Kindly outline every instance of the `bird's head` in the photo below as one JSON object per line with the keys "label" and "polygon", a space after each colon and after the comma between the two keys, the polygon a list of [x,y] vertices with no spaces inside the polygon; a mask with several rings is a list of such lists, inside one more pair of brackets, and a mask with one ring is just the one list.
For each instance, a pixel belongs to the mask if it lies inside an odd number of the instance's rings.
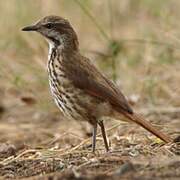
{"label": "bird's head", "polygon": [[22,31],[34,31],[38,32],[46,38],[52,45],[52,42],[54,46],[58,46],[61,45],[67,48],[73,48],[74,50],[78,49],[78,41],[77,36],[75,32],[69,22],[65,19],[61,17],[57,16],[46,16],[33,25],[28,26],[23,28]]}

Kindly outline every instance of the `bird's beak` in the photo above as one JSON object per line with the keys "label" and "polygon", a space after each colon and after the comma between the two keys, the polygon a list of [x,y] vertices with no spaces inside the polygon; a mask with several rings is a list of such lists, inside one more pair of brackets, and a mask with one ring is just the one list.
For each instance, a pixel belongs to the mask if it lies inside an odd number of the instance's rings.
{"label": "bird's beak", "polygon": [[37,31],[38,30],[38,26],[36,25],[30,25],[32,26],[27,26],[22,29],[22,31]]}

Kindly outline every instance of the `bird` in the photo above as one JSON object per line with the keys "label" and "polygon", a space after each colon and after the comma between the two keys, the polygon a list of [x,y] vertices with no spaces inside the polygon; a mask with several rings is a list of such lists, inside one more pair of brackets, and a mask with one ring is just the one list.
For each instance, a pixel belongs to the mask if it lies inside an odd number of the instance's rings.
{"label": "bird", "polygon": [[92,126],[92,152],[95,152],[96,148],[96,141],[97,127],[100,127],[106,151],[109,152],[109,145],[106,134],[104,123],[105,117],[114,117],[118,120],[124,120],[132,123],[132,122],[137,124],[144,128],[159,138],[166,143],[172,142],[172,138],[163,133],[155,127],[141,115],[134,111],[126,98],[114,82],[107,78],[91,61],[91,60],[81,54],[77,34],[68,20],[62,17],[54,15],[51,15],[44,17],[32,25],[24,27],[21,31],[34,31],[40,33],[48,41],[49,45],[48,63],[47,64],[48,73],[50,89],[55,103],[67,119],[73,119],[77,121],[88,121]]}

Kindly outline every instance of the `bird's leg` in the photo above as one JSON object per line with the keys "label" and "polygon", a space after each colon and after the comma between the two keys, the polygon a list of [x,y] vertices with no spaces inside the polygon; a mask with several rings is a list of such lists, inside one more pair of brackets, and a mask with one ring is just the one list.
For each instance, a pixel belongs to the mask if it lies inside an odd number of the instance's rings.
{"label": "bird's leg", "polygon": [[105,127],[104,126],[103,121],[99,121],[98,123],[101,128],[101,131],[104,142],[107,153],[109,151],[109,147],[106,135]]}
{"label": "bird's leg", "polygon": [[92,152],[94,153],[95,152],[96,144],[96,140],[97,128],[97,124],[94,124],[93,126],[93,130],[92,143]]}

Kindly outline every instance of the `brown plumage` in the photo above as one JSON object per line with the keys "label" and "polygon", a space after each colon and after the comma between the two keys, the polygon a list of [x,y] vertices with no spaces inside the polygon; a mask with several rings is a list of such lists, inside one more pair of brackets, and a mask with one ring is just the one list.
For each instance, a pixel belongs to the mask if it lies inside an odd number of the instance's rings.
{"label": "brown plumage", "polygon": [[65,116],[78,120],[82,120],[87,121],[93,125],[93,152],[95,150],[97,123],[101,128],[101,129],[105,145],[107,151],[109,150],[104,127],[103,118],[107,116],[119,118],[122,114],[128,121],[136,123],[143,127],[167,143],[172,141],[171,138],[161,132],[154,127],[142,117],[133,111],[124,96],[114,83],[105,77],[90,61],[90,60],[80,54],[79,49],[77,35],[67,20],[57,16],[47,16],[34,25],[26,27],[22,30],[27,31],[37,31],[46,37],[50,45],[48,65],[49,79],[51,91],[56,103]]}

